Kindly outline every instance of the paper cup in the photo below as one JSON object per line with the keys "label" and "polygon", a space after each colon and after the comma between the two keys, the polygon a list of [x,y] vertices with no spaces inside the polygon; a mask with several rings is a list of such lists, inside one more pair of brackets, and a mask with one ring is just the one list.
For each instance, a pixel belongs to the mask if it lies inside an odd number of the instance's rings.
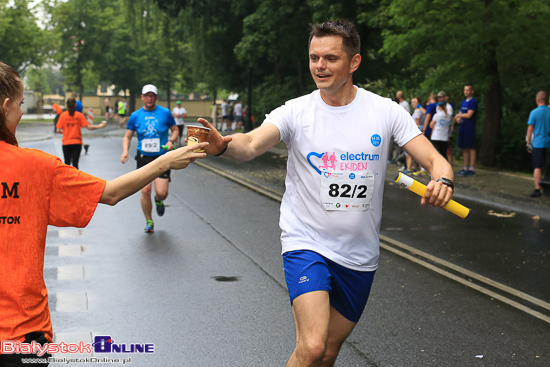
{"label": "paper cup", "polygon": [[[191,125],[187,125],[187,145],[189,146],[203,142],[206,142],[210,129],[202,126]],[[197,149],[193,152],[204,152],[204,149]]]}

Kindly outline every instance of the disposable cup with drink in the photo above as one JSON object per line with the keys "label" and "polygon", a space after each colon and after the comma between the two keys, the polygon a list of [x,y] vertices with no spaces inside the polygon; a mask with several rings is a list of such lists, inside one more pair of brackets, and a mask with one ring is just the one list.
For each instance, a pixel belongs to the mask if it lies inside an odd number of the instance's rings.
{"label": "disposable cup with drink", "polygon": [[[189,146],[203,142],[206,142],[210,129],[202,126],[188,125],[187,128],[187,145]],[[204,149],[197,149],[193,152],[204,152]]]}

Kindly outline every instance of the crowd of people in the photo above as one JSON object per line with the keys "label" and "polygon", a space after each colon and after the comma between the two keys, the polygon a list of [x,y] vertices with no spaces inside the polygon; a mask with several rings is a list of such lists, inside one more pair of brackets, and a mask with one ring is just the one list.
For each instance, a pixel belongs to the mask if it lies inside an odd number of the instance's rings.
{"label": "crowd of people", "polygon": [[[459,126],[456,142],[458,148],[462,150],[463,162],[463,168],[458,172],[457,176],[471,177],[475,175],[476,149],[476,123],[478,115],[478,103],[474,96],[475,91],[473,85],[467,84],[464,88],[464,99],[461,103],[459,111],[455,113],[455,107],[448,94],[444,91],[429,94],[424,104],[419,97],[412,97],[410,106],[401,90],[396,93],[395,101],[408,112],[412,114],[413,119],[423,135],[427,137],[439,153],[453,165],[452,147],[454,142],[453,134],[457,125]],[[545,91],[540,91],[536,94],[535,101],[537,106],[529,115],[526,137],[527,152],[532,155],[532,161],[534,184],[535,188],[530,197],[537,198],[542,196],[541,188],[542,171],[546,167],[547,153],[550,148],[550,99]],[[396,157],[391,157],[389,162],[396,163],[403,161],[403,166],[399,169],[405,174],[411,174],[415,176],[427,174],[425,169],[412,160],[407,153],[403,152],[403,159],[399,159],[399,151]]]}
{"label": "crowd of people", "polygon": [[218,108],[215,102],[212,106],[212,112],[211,117],[214,124],[218,130],[223,131],[230,131],[239,130],[243,129],[243,125],[244,117],[246,113],[246,105],[244,109],[240,100],[229,101],[228,99],[224,99],[220,105],[221,115],[221,121],[217,121],[218,112]]}
{"label": "crowd of people", "polygon": [[[474,97],[474,89],[472,85],[464,85],[464,99],[461,104],[459,112],[455,113],[455,107],[451,100],[450,95],[443,91],[431,93],[427,98],[425,103],[417,96],[412,97],[410,105],[405,99],[402,91],[397,91],[395,101],[410,114],[421,132],[432,144],[439,153],[448,160],[451,165],[453,164],[452,146],[453,142],[452,135],[457,125],[459,125],[457,143],[458,148],[462,150],[464,162],[463,169],[458,172],[458,176],[470,177],[475,175],[476,145],[476,122],[478,114],[478,103]],[[425,169],[415,161],[404,151],[403,167],[399,170],[406,174],[411,174],[415,176],[428,174]],[[390,162],[397,160],[393,157]]]}

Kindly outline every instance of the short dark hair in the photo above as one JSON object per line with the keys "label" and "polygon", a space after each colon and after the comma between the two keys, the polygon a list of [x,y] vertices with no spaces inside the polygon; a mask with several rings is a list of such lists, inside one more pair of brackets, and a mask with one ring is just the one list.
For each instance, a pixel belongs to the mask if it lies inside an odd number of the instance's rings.
{"label": "short dark hair", "polygon": [[328,21],[318,24],[312,24],[308,45],[309,46],[313,37],[340,36],[343,38],[342,47],[350,60],[357,54],[360,54],[361,45],[360,42],[360,37],[353,22],[346,19],[336,19],[338,20]]}

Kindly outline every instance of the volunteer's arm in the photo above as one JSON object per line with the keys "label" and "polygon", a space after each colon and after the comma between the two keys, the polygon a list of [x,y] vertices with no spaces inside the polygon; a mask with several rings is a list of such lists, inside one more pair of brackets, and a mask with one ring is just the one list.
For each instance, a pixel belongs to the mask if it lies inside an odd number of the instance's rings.
{"label": "volunteer's arm", "polygon": [[437,207],[444,207],[452,197],[453,190],[441,182],[435,182],[441,178],[446,178],[454,181],[454,174],[451,166],[446,159],[439,154],[425,136],[419,135],[408,142],[402,148],[416,161],[430,173],[432,179],[427,186],[425,197],[421,198],[421,204],[429,203]]}
{"label": "volunteer's arm", "polygon": [[170,151],[141,168],[121,176],[111,181],[107,182],[103,193],[100,199],[100,203],[111,205],[115,205],[120,201],[140,190],[164,172],[170,169],[175,169],[177,170],[185,168],[192,162],[198,159],[206,157],[206,153],[194,153],[193,150],[206,147],[209,143],[199,143],[199,144]]}
{"label": "volunteer's arm", "polygon": [[96,125],[90,124],[90,123],[86,125],[86,128],[89,130],[95,130],[105,128],[107,125],[106,121],[102,121],[100,124]]}

